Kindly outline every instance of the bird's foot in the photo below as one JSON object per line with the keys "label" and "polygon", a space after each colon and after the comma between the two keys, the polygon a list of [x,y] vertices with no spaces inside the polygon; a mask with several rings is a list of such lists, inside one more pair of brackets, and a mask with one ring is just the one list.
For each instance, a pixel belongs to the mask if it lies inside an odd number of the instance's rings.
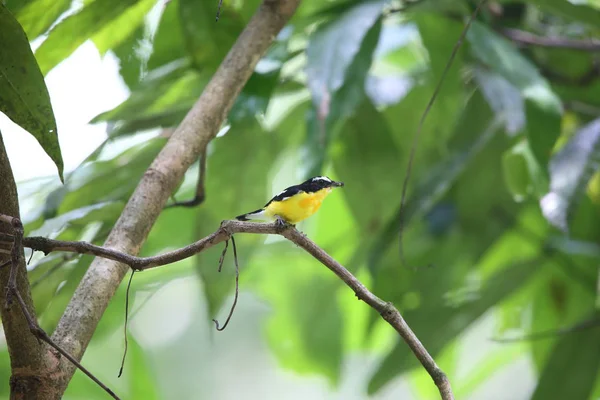
{"label": "bird's foot", "polygon": [[275,224],[277,227],[279,231],[283,231],[285,229],[289,227],[293,227],[294,225],[291,224],[278,215],[277,215],[275,220]]}

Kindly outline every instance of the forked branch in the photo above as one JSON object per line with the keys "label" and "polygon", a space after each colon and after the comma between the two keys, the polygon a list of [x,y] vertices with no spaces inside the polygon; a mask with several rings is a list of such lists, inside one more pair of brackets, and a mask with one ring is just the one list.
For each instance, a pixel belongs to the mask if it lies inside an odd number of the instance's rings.
{"label": "forked branch", "polygon": [[454,399],[449,381],[446,376],[410,328],[394,305],[379,298],[371,292],[349,271],[306,236],[290,225],[284,226],[273,223],[258,223],[227,220],[222,222],[220,227],[212,234],[180,249],[151,257],[137,257],[125,253],[84,242],[61,241],[38,237],[23,238],[23,246],[35,250],[42,251],[47,254],[54,251],[64,251],[85,254],[90,254],[120,262],[140,271],[176,262],[192,256],[220,243],[230,241],[235,233],[272,234],[279,234],[303,249],[310,254],[333,272],[348,286],[354,291],[358,299],[362,300],[378,312],[398,333],[408,345],[417,358],[433,379],[439,390],[442,400]]}

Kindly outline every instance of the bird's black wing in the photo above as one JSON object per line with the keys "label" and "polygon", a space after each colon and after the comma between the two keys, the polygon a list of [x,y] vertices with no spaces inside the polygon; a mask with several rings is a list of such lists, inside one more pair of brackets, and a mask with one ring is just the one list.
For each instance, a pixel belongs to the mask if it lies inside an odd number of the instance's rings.
{"label": "bird's black wing", "polygon": [[303,191],[300,187],[302,185],[296,185],[287,188],[272,198],[264,207],[266,207],[271,203],[274,201],[282,201],[295,195]]}

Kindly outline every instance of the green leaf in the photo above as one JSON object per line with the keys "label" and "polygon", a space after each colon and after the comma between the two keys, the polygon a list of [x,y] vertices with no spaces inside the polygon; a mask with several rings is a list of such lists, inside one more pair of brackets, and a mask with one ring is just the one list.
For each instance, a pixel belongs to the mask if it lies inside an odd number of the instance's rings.
{"label": "green leaf", "polygon": [[576,2],[572,2],[565,0],[529,0],[530,3],[540,8],[572,20],[579,23],[585,23],[595,28],[600,27],[600,11],[591,7],[581,4],[576,4]]}
{"label": "green leaf", "polygon": [[132,399],[156,400],[160,399],[156,377],[152,370],[152,364],[146,350],[142,348],[132,335],[129,335],[129,355],[128,364],[125,368],[126,372],[130,377],[129,381],[130,387],[130,395]]}
{"label": "green leaf", "polygon": [[540,200],[540,205],[545,217],[551,224],[565,232],[569,230],[569,220],[578,201],[584,195],[587,184],[598,167],[598,161],[600,157],[600,119],[596,119],[579,130],[552,158],[550,162],[550,192]]}
{"label": "green leaf", "polygon": [[118,106],[95,117],[91,122],[95,123],[105,121],[118,121],[111,131],[109,135],[115,137],[159,126],[176,126],[190,109],[200,95],[209,78],[208,73],[201,73],[189,68],[174,69],[165,75],[143,81],[131,94],[129,98]]}
{"label": "green leaf", "polygon": [[[232,218],[243,213],[255,210],[263,206],[271,196],[269,181],[269,172],[274,160],[273,154],[278,154],[281,149],[278,140],[262,130],[256,121],[252,124],[233,124],[228,133],[214,140],[207,162],[207,172],[205,186],[207,196],[197,215],[195,237],[203,237],[213,232],[222,220]],[[233,289],[233,253],[230,242],[226,263],[221,273],[217,272],[218,261],[222,247],[210,249],[196,256],[197,270],[204,283],[206,300],[209,308],[208,316],[212,318],[221,317],[217,314]],[[242,272],[246,265],[245,261],[251,257],[253,247],[265,239],[258,235],[235,236]]]}
{"label": "green leaf", "polygon": [[164,145],[166,138],[158,137],[136,145],[111,159],[107,160],[91,162],[83,165],[74,171],[70,176],[64,188],[65,194],[57,211],[58,215],[71,210],[107,201],[126,201],[137,185],[138,181]]}
{"label": "green leaf", "polygon": [[340,180],[344,182],[345,186],[342,191],[352,211],[353,216],[359,224],[360,230],[366,237],[370,237],[380,229],[397,207],[398,202],[391,199],[400,199],[401,185],[390,185],[389,182],[396,179],[398,170],[402,168],[403,164],[399,153],[386,122],[380,114],[369,101],[365,101],[360,106],[354,116],[350,118],[340,134],[335,146],[332,150],[333,165]]}
{"label": "green leaf", "polygon": [[[531,398],[532,400],[553,399],[589,399],[595,383],[600,367],[600,344],[597,329],[591,328],[585,330],[564,335],[559,339],[543,369],[535,390]],[[570,379],[564,380],[565,371],[569,371]],[[597,313],[594,318],[599,318]]]}
{"label": "green leaf", "polygon": [[554,146],[561,133],[561,115],[555,112],[542,109],[538,104],[528,99],[526,103],[527,125],[527,137],[529,142],[529,146],[533,154],[544,172],[547,173],[547,166]]}
{"label": "green leaf", "polygon": [[531,187],[530,179],[527,161],[522,151],[519,151],[521,146],[516,146],[504,153],[502,160],[502,164],[504,173],[504,177],[505,183],[508,189],[516,199],[522,199],[527,195]]}
{"label": "green leaf", "polygon": [[560,99],[556,95],[534,65],[517,50],[514,45],[481,23],[474,21],[467,34],[467,39],[470,44],[473,55],[482,63],[496,72],[518,88],[523,97],[534,102],[543,110],[549,113],[560,114],[562,108]]}
{"label": "green leaf", "polygon": [[146,39],[143,27],[139,25],[134,32],[117,46],[112,49],[115,55],[119,60],[119,72],[123,80],[130,90],[134,90],[139,84],[145,74],[145,70],[150,54],[146,54],[147,52],[139,51],[143,49],[143,43]]}
{"label": "green leaf", "polygon": [[195,67],[208,67],[213,70],[219,65],[234,43],[244,27],[243,22],[237,13],[229,11],[226,18],[222,18],[216,23],[215,18],[215,2],[211,0],[179,0],[179,14],[183,36],[189,55]]}
{"label": "green leaf", "polygon": [[48,37],[36,51],[36,56],[41,70],[44,75],[75,51],[80,45],[100,31],[130,7],[135,6],[139,0],[96,0],[86,5],[77,13],[66,18],[53,28],[49,33]]}
{"label": "green leaf", "polygon": [[179,0],[172,0],[167,3],[164,10],[156,33],[153,41],[152,52],[148,61],[148,69],[153,70],[177,60],[185,59],[187,55],[184,40],[181,24],[179,9]]}
{"label": "green leaf", "polygon": [[15,14],[22,27],[30,40],[34,39],[46,32],[62,13],[68,10],[71,4],[71,0],[37,0],[28,3]]}
{"label": "green leaf", "polygon": [[365,81],[379,37],[381,25],[382,0],[364,2],[346,10],[337,18],[319,27],[310,37],[306,52],[307,60],[306,70],[308,82],[308,86],[311,91],[314,107],[307,119],[307,128],[306,161],[310,175],[317,175],[322,168],[327,149],[335,131],[363,100],[365,96]]}
{"label": "green leaf", "polygon": [[112,49],[122,43],[142,25],[147,14],[158,0],[138,0],[138,2],[124,11],[98,32],[94,34],[91,38],[102,56],[109,50]]}
{"label": "green leaf", "polygon": [[[469,170],[471,164],[490,143],[503,120],[499,118],[493,119],[492,112],[478,90],[469,102],[461,115],[455,130],[454,136],[456,140],[446,157],[435,164],[427,166],[428,172],[416,184],[411,195],[407,200],[403,213],[405,227],[425,215],[448,193],[465,172]],[[392,244],[396,244],[400,227],[400,208],[396,212],[375,239],[368,260],[369,269],[373,271],[377,269],[382,256]],[[395,204],[399,205],[398,197]]]}
{"label": "green leaf", "polygon": [[[418,333],[420,339],[428,349],[429,353],[434,357],[447,345],[489,309],[522,287],[534,274],[538,270],[539,258],[531,261],[518,262],[501,269],[495,274],[489,277],[473,299],[460,306],[453,308],[438,306],[431,310],[416,309],[404,313],[404,318],[411,324],[411,328]],[[373,395],[396,376],[417,366],[417,361],[404,341],[399,340],[397,344],[388,354],[373,376],[368,386],[368,393]]]}
{"label": "green leaf", "polygon": [[0,43],[4,43],[0,48],[0,110],[16,123],[32,134],[57,166],[59,177],[63,181],[63,162],[58,139],[56,123],[47,89],[42,75],[31,50],[28,40],[21,27],[4,5],[0,4]]}

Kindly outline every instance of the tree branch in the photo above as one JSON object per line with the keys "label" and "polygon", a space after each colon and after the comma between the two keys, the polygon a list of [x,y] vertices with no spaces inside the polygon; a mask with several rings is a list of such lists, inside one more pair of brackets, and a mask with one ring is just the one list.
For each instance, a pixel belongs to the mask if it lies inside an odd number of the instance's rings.
{"label": "tree branch", "polygon": [[[168,199],[182,179],[187,170],[218,131],[236,98],[254,70],[256,65],[276,36],[295,11],[301,0],[264,0],[204,90],[201,96],[168,141],[144,175],[105,242],[107,248],[130,254],[137,254]],[[100,319],[128,269],[124,264],[111,260],[97,258],[90,265],[69,303],[52,337],[59,345],[77,359],[81,358],[90,341]],[[61,361],[60,387],[64,391],[74,372],[73,365]]]}
{"label": "tree branch", "polygon": [[595,39],[578,40],[555,37],[547,37],[536,35],[532,33],[516,29],[508,28],[500,28],[498,30],[502,35],[519,44],[543,47],[572,49],[591,52],[600,51],[600,41]]}
{"label": "tree branch", "polygon": [[85,242],[75,242],[54,240],[41,237],[29,237],[23,239],[23,246],[42,251],[47,254],[53,251],[65,251],[83,254],[92,254],[125,264],[136,270],[144,270],[176,262],[192,256],[220,243],[228,241],[237,233],[270,234],[279,234],[295,244],[310,254],[333,272],[348,286],[354,291],[358,299],[363,301],[377,311],[398,333],[408,345],[417,358],[430,375],[440,391],[441,398],[445,400],[453,398],[451,387],[446,376],[410,328],[394,305],[379,298],[371,292],[350,272],[305,235],[290,225],[282,225],[275,223],[258,223],[233,220],[227,220],[222,222],[220,227],[213,233],[183,248],[152,257],[139,257],[115,250],[98,246]]}

